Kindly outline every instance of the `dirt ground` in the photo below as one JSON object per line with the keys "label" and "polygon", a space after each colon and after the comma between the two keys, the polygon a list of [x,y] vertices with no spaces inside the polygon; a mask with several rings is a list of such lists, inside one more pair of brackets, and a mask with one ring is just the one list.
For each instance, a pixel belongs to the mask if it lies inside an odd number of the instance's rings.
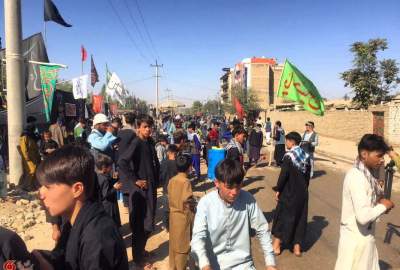
{"label": "dirt ground", "polygon": [[[55,242],[51,239],[52,232],[51,225],[43,219],[44,212],[37,214],[42,217],[35,218],[35,224],[26,228],[22,227],[18,230],[15,229],[16,224],[23,223],[24,219],[20,217],[21,213],[30,211],[30,205],[16,204],[20,197],[9,196],[6,200],[1,199],[0,204],[0,226],[4,226],[18,233],[25,242],[30,252],[35,249],[48,250],[54,248]],[[147,243],[146,249],[151,255],[150,259],[159,270],[168,269],[168,242],[169,236],[166,230],[162,229],[162,216],[163,212],[162,199],[162,189],[159,187],[157,194],[158,198],[157,202],[158,206],[156,214],[156,229],[149,239]],[[120,230],[125,242],[127,249],[128,259],[131,263],[132,258],[131,243],[131,235],[129,225],[129,218],[127,209],[123,205],[121,201],[119,204],[122,226]],[[212,189],[213,184],[210,180],[205,180],[196,185],[194,195],[200,197],[205,194],[205,191]],[[38,202],[36,193],[24,194],[27,198],[26,199],[29,203]],[[206,172],[206,166],[202,163],[202,172]]]}

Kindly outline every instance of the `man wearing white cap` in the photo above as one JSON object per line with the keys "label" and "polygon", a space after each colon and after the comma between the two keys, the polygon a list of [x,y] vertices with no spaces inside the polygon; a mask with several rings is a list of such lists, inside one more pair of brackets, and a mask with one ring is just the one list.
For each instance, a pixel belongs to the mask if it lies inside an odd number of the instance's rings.
{"label": "man wearing white cap", "polygon": [[90,144],[93,152],[100,152],[109,156],[112,156],[112,149],[111,145],[117,138],[112,133],[113,129],[107,116],[101,113],[99,113],[94,116],[93,123],[93,129],[87,140]]}

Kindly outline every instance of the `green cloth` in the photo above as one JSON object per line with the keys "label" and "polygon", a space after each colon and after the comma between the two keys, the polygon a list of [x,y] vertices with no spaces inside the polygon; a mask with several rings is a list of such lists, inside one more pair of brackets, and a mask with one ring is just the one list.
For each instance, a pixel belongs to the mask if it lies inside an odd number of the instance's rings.
{"label": "green cloth", "polygon": [[44,102],[44,110],[47,122],[50,122],[50,118],[51,114],[53,100],[54,94],[56,87],[56,83],[57,79],[58,71],[61,67],[58,65],[40,65],[39,67],[40,69],[41,85]]}
{"label": "green cloth", "polygon": [[76,125],[78,126],[75,126],[74,131],[74,138],[77,138],[82,137],[82,134],[84,130],[80,125]]}
{"label": "green cloth", "polygon": [[304,109],[316,115],[323,116],[325,111],[324,102],[317,89],[311,81],[305,76],[292,64],[286,59],[279,85],[278,96],[287,99],[298,102],[303,105]]}

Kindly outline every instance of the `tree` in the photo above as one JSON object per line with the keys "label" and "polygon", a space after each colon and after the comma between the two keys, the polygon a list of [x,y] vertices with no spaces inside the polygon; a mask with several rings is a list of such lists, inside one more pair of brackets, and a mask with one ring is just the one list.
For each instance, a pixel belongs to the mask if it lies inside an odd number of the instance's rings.
{"label": "tree", "polygon": [[220,104],[219,100],[209,100],[205,103],[204,104],[202,110],[204,112],[213,115],[219,115],[220,113]]}
{"label": "tree", "polygon": [[378,61],[377,52],[386,50],[388,47],[387,39],[371,39],[367,42],[356,42],[352,44],[350,50],[354,55],[353,64],[353,68],[340,74],[341,78],[345,81],[345,86],[352,88],[354,93],[353,102],[357,104],[361,107],[367,109],[370,104],[377,104],[386,99],[391,90],[395,88],[400,81],[400,78],[398,77],[399,69],[395,60],[393,59],[386,59]]}
{"label": "tree", "polygon": [[234,102],[234,98],[237,98],[242,106],[244,111],[246,115],[249,115],[255,112],[255,111],[259,111],[260,109],[256,95],[253,93],[251,88],[246,89],[242,89],[240,86],[236,86],[232,88],[232,103],[230,104],[228,103],[224,104],[224,110],[228,112],[233,114],[237,112],[233,103]]}
{"label": "tree", "polygon": [[343,97],[344,100],[347,101],[350,99],[349,95],[347,94],[346,93]]}
{"label": "tree", "polygon": [[198,102],[197,100],[193,102],[191,109],[191,114],[195,114],[199,112],[202,112],[203,105],[199,100]]}
{"label": "tree", "polygon": [[71,81],[66,81],[68,80],[59,79],[61,80],[57,80],[57,84],[56,86],[57,90],[62,90],[60,91],[68,92],[72,93],[73,91],[73,86]]}
{"label": "tree", "polygon": [[135,96],[128,96],[124,98],[125,104],[124,106],[120,105],[119,106],[121,109],[132,110],[136,112],[138,114],[148,114],[149,112],[149,107],[146,101],[140,99]]}

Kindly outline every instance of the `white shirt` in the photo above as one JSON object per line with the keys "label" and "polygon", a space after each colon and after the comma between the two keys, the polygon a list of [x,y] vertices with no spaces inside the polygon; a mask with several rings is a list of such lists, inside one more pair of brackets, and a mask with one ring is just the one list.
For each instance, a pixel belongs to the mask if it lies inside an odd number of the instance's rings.
{"label": "white shirt", "polygon": [[372,200],[373,192],[375,192],[362,172],[356,168],[352,168],[346,174],[343,186],[342,209],[340,231],[340,237],[338,251],[338,256],[335,268],[337,270],[379,270],[379,260],[374,238],[375,228],[375,221],[386,211],[386,207],[381,204],[375,204]]}

